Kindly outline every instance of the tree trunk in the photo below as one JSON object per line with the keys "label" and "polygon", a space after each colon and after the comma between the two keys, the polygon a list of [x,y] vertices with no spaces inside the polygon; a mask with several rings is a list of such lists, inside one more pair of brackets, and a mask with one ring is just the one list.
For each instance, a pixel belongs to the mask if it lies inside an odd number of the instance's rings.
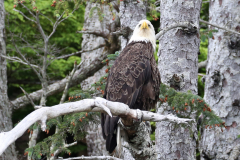
{"label": "tree trunk", "polygon": [[[89,16],[91,8],[97,6],[99,7],[101,5],[94,3],[88,3],[86,8],[85,11],[85,18],[83,30],[87,29],[87,31],[95,31],[99,33],[101,32],[107,35],[108,34],[113,30],[115,30],[115,28],[113,18],[109,9],[109,6],[105,5],[102,5],[103,9],[104,18],[102,22],[99,21],[97,12],[95,10],[92,17]],[[88,149],[88,155],[98,156],[101,155],[108,155],[105,144],[105,141],[102,136],[101,124],[97,125],[93,124],[90,123],[88,128],[87,126],[87,132],[89,133],[86,137],[86,141]],[[97,36],[93,34],[83,34],[82,49],[85,50],[89,50],[94,48],[97,47],[102,44],[106,44],[106,42],[103,37]],[[87,90],[91,88],[91,84],[95,83],[96,82],[104,75],[105,75],[106,66],[105,66],[94,74],[93,76],[88,78],[81,83],[81,86],[83,90]],[[82,53],[81,59],[87,63],[91,63],[90,59],[94,59],[98,57],[105,52],[107,52],[106,47],[103,47],[96,50],[89,52]],[[111,46],[112,48],[116,47],[117,48],[118,42],[113,42],[117,44],[115,45],[117,46]],[[115,51],[119,50],[118,49],[113,49],[112,55]],[[114,12],[116,13],[115,9]]]}
{"label": "tree trunk", "polygon": [[[12,118],[11,120],[12,113],[12,109],[10,106],[10,105],[7,93],[7,63],[5,59],[0,57],[0,132],[4,131],[8,131],[12,129]],[[6,55],[5,32],[5,18],[4,1],[2,0],[0,0],[0,54],[2,55]],[[17,156],[15,148],[15,144],[12,144],[12,145],[8,147],[6,151],[0,156],[0,160],[17,160]]]}
{"label": "tree trunk", "polygon": [[[220,30],[212,35],[216,38],[209,38],[208,55],[208,60],[205,84],[205,91],[204,100],[208,103],[218,116],[220,116],[225,123],[226,127],[222,132],[220,128],[210,129],[204,129],[202,136],[201,147],[202,153],[202,159],[208,158],[212,159],[221,160],[240,159],[239,153],[240,149],[238,135],[240,135],[240,126],[239,128],[240,120],[239,116],[240,106],[240,39],[237,35],[231,34],[224,30]],[[220,26],[225,26],[230,29],[240,32],[240,4],[239,0],[221,0],[217,1],[211,1],[209,11],[209,21]],[[212,26],[210,29],[214,29]]]}
{"label": "tree trunk", "polygon": [[146,19],[146,7],[143,2],[139,0],[138,2],[134,0],[125,0],[120,2],[120,11],[119,15],[121,26],[122,28],[126,27],[130,29],[131,30],[127,30],[128,32],[126,36],[121,36],[121,51],[126,46],[132,35],[132,33],[136,26],[139,22],[141,20]]}
{"label": "tree trunk", "polygon": [[[199,31],[193,32],[186,31],[181,28],[177,28],[169,31],[159,39],[158,63],[158,67],[160,71],[162,83],[166,84],[179,91],[185,92],[190,89],[193,94],[197,94],[197,85],[198,63],[198,55],[200,42],[199,37]],[[174,123],[168,122],[158,122],[156,125],[156,141],[157,159],[177,159],[192,160],[196,158],[196,141],[192,135],[196,130],[196,124],[192,124],[192,129],[188,129],[184,126],[180,126]],[[199,20],[201,4],[201,1],[189,0],[176,0],[178,1],[160,0],[160,10],[161,14],[160,23],[161,23],[160,28],[161,30],[173,24],[180,22],[193,22],[197,26],[199,26]],[[160,114],[168,114],[172,107],[166,104],[159,107],[157,112]],[[196,114],[192,114],[190,118],[196,118]]]}

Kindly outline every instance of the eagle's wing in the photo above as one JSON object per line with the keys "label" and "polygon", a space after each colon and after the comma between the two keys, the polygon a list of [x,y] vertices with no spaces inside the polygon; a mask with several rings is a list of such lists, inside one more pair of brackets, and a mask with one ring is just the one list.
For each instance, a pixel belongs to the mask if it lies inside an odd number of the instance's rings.
{"label": "eagle's wing", "polygon": [[[104,97],[108,100],[112,101],[121,102],[127,104],[131,108],[137,108],[142,109],[144,104],[138,104],[142,102],[137,103],[137,99],[141,96],[144,85],[147,85],[151,77],[151,69],[150,60],[153,55],[153,49],[151,43],[140,42],[132,43],[127,45],[116,60],[110,71],[110,73],[107,80],[107,84],[105,89],[105,93]],[[101,121],[103,136],[106,140],[106,146],[107,150],[111,153],[115,149],[116,145],[116,134],[117,122],[119,117],[111,117],[102,113],[102,117]],[[151,90],[154,92],[154,89]]]}

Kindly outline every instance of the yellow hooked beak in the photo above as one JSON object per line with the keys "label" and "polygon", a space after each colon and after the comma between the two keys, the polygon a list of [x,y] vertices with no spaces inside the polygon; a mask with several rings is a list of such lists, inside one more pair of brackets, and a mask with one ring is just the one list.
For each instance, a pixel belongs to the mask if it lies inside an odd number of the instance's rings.
{"label": "yellow hooked beak", "polygon": [[141,26],[141,29],[149,29],[148,25],[146,21],[144,21]]}

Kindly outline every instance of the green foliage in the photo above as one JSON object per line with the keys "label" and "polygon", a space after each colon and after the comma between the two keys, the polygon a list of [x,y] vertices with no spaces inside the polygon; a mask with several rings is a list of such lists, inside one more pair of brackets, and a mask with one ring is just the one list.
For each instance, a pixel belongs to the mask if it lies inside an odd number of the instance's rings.
{"label": "green foliage", "polygon": [[[201,62],[207,60],[208,48],[208,40],[207,38],[205,42],[201,41],[200,44],[200,55],[198,55],[198,62]],[[198,76],[198,95],[202,97],[204,96],[204,85],[201,81],[202,76]],[[200,70],[199,68],[199,73],[204,74],[206,73],[206,68],[201,68]]]}
{"label": "green foliage", "polygon": [[206,102],[200,96],[192,94],[189,91],[188,93],[178,92],[172,88],[164,84],[160,84],[160,93],[159,98],[162,104],[163,103],[168,102],[168,104],[175,113],[176,111],[177,116],[183,118],[191,118],[190,116],[192,113],[192,111],[197,111],[196,114],[196,118],[198,118],[200,114],[203,114],[203,119],[201,125],[202,126],[206,125],[211,126],[210,128],[218,125],[222,128],[224,126],[224,122],[214,113]]}
{"label": "green foliage", "polygon": [[49,76],[52,78],[63,78],[67,76],[67,75],[72,69],[74,63],[76,60],[78,65],[79,64],[81,60],[81,58],[77,56],[72,56],[67,59],[68,60],[63,59],[59,59],[55,60],[49,65],[48,70]]}
{"label": "green foliage", "polygon": [[209,2],[207,3],[203,3],[209,0],[203,0],[203,1],[200,13],[200,18],[206,21],[208,21],[209,17]]}
{"label": "green foliage", "polygon": [[214,29],[212,30],[200,30],[201,34],[201,38],[200,36],[201,40],[201,41],[205,42],[207,38],[210,38],[215,39],[213,35],[213,32],[217,32],[219,31]]}
{"label": "green foliage", "polygon": [[[20,49],[27,59],[29,59],[31,63],[41,65],[41,55],[43,55],[43,41],[36,25],[36,24],[26,19],[22,15],[12,9],[16,1],[12,0],[8,1],[4,1],[5,9],[8,14],[6,17],[6,30],[8,35],[6,45],[7,43],[7,54],[11,56],[18,56],[12,43],[9,36],[9,31],[14,32],[14,37],[16,44]],[[70,17],[61,23],[58,27],[53,35],[49,41],[49,47],[54,49],[50,51],[60,50],[56,55],[59,56],[72,53],[81,50],[81,34],[76,34],[76,31],[82,29],[84,20],[84,6],[80,6],[80,8]],[[12,62],[7,64],[8,70],[8,80],[9,84],[8,88],[9,96],[12,99],[17,97],[23,95],[22,92],[19,88],[20,84],[28,93],[41,89],[41,86],[38,78],[32,70],[27,66],[16,62]],[[58,80],[66,76],[72,69],[73,64],[72,62],[76,60],[79,62],[81,58],[74,56],[67,59],[62,59],[53,61],[50,65],[47,70],[49,80]],[[48,36],[52,31],[53,26],[48,19],[54,22],[56,21],[56,17],[54,15],[55,8],[51,6],[52,1],[46,0],[36,1],[35,3],[39,12],[47,16],[46,17],[39,15],[40,22],[45,32]],[[15,9],[19,10],[29,17],[33,19],[31,14],[18,3],[22,1],[17,1],[18,4]],[[27,6],[35,15],[37,10],[32,8],[32,4],[27,1],[23,4]],[[73,8],[73,2],[69,2],[69,9]],[[23,39],[29,42],[29,46],[20,38],[20,34]],[[59,100],[54,100],[55,102],[59,102]],[[34,49],[30,48],[31,45]],[[60,49],[64,48],[64,50],[61,50]]]}
{"label": "green foliage", "polygon": [[[101,113],[85,112],[79,112],[81,113],[77,113],[66,115],[62,117],[58,117],[47,121],[47,126],[45,131],[48,135],[50,129],[53,127],[57,127],[58,132],[57,133],[50,136],[49,136],[42,141],[37,143],[34,147],[25,149],[25,153],[27,154],[33,159],[41,159],[44,155],[48,157],[51,157],[54,152],[59,149],[63,152],[70,154],[71,150],[70,149],[65,147],[64,145],[65,139],[66,139],[68,134],[74,135],[74,139],[75,141],[83,139],[86,135],[88,133],[84,130],[89,123],[89,122],[97,124],[98,122],[97,117],[99,117]],[[32,134],[32,130],[40,126],[36,123],[29,128],[29,133]],[[53,145],[53,148],[49,147]]]}

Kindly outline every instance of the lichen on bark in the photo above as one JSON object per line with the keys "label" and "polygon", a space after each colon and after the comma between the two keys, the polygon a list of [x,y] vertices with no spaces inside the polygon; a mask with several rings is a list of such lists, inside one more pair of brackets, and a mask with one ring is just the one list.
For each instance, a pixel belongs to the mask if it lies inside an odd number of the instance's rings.
{"label": "lichen on bark", "polygon": [[[214,38],[215,39],[209,38],[208,53],[208,62],[206,70],[205,91],[204,99],[212,108],[221,119],[225,122],[226,128],[223,128],[223,132],[219,129],[204,129],[201,142],[202,159],[209,158],[215,160],[224,160],[233,159],[233,157],[240,159],[239,152],[235,152],[237,147],[239,151],[239,141],[238,135],[240,135],[240,126],[239,128],[240,120],[239,116],[240,98],[240,51],[237,44],[239,44],[239,37],[224,30],[219,29],[218,32],[213,34]],[[239,0],[225,1],[211,1],[209,9],[209,22],[222,26],[226,26],[230,29],[235,30],[239,32],[240,28],[240,18],[239,11],[240,9]],[[218,28],[210,27],[210,29],[216,29]]]}
{"label": "lichen on bark", "polygon": [[[193,94],[197,94],[198,53],[200,44],[199,35],[199,30],[191,32],[178,27],[167,32],[159,39],[158,62],[158,66],[161,76],[162,83],[169,85],[178,91],[187,92],[189,89]],[[157,159],[186,159],[191,160],[196,158],[196,139],[192,135],[192,130],[181,126],[176,126],[175,124],[168,122],[158,122],[156,125],[156,150],[158,155]],[[180,22],[192,22],[199,29],[199,20],[201,4],[201,1],[188,0],[190,1],[179,0],[175,1],[161,0],[160,5],[161,18],[160,19],[160,29],[164,29],[173,24]],[[174,113],[170,107],[165,102],[163,105],[159,106],[157,112],[160,114],[165,114]],[[196,118],[196,112],[192,110],[192,114],[190,117]],[[196,123],[189,126],[191,127],[196,131]]]}

